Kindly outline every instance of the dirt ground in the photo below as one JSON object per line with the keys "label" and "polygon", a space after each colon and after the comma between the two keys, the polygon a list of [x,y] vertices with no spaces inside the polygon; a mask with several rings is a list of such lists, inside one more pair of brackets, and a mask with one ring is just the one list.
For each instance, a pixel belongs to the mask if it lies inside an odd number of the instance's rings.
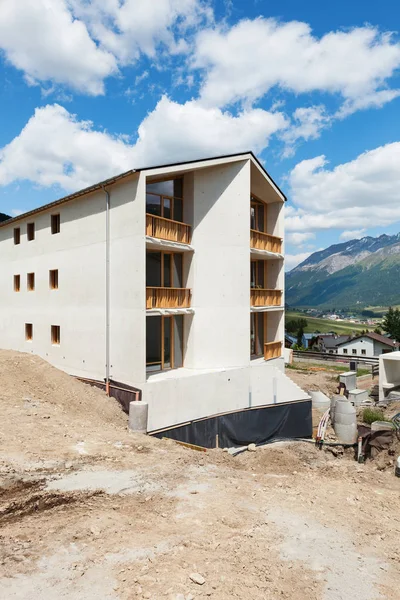
{"label": "dirt ground", "polygon": [[29,355],[0,351],[1,482],[0,493],[0,598],[23,600],[119,600],[148,599],[191,600],[202,598],[272,600],[398,600],[400,580],[400,479],[394,477],[393,468],[378,471],[373,462],[358,466],[350,452],[340,457],[316,449],[312,443],[278,443],[233,457],[219,449],[200,453],[182,447],[173,442],[128,433],[126,417],[113,400]]}

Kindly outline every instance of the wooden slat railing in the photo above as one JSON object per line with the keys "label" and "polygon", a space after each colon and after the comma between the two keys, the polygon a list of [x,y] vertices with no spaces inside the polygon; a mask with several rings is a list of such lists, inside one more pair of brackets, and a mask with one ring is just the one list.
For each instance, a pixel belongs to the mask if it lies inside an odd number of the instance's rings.
{"label": "wooden slat railing", "polygon": [[282,253],[282,239],[280,238],[266,233],[251,229],[250,232],[250,246],[255,249],[264,250],[275,253]]}
{"label": "wooden slat railing", "polygon": [[251,292],[250,304],[255,307],[268,306],[281,306],[282,300],[282,290],[277,290],[257,288],[251,288],[250,292]]}
{"label": "wooden slat railing", "polygon": [[146,213],[146,235],[157,238],[182,243],[189,244],[191,240],[191,226],[181,222]]}
{"label": "wooden slat railing", "polygon": [[281,357],[282,353],[282,344],[281,340],[276,342],[268,342],[264,344],[264,359],[267,360],[274,358],[276,358]]}
{"label": "wooden slat railing", "polygon": [[146,287],[146,309],[161,308],[189,308],[191,301],[191,290],[186,288],[155,287]]}

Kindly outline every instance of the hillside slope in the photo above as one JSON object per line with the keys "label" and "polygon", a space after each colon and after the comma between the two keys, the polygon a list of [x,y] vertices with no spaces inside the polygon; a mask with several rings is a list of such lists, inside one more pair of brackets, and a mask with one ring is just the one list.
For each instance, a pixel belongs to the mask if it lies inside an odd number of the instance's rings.
{"label": "hillside slope", "polygon": [[382,235],[378,238],[368,237],[342,244],[334,245],[322,251],[315,253],[286,275],[286,303],[295,306],[310,306],[349,307],[373,305],[386,306],[400,303],[400,234],[393,236]]}

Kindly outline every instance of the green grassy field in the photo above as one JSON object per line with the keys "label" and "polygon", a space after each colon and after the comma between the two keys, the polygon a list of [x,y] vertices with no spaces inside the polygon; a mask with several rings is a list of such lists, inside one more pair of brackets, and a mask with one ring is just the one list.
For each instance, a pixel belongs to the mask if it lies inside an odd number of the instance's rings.
{"label": "green grassy field", "polygon": [[368,328],[372,330],[375,328],[371,326],[368,327],[366,324],[359,324],[342,321],[337,322],[335,321],[326,319],[311,317],[302,313],[291,311],[286,311],[285,321],[288,321],[299,318],[305,318],[308,324],[305,329],[305,333],[312,333],[318,331],[322,333],[328,333],[332,331],[336,332],[338,334],[350,334],[353,332],[360,332]]}

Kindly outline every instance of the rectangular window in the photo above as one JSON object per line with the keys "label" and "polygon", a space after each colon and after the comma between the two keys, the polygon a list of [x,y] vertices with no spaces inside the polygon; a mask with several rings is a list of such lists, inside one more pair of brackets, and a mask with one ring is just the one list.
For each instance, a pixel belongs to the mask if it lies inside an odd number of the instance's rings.
{"label": "rectangular window", "polygon": [[146,370],[150,372],[178,368],[183,366],[183,315],[178,315],[173,317],[152,316],[146,318]]}
{"label": "rectangular window", "polygon": [[362,355],[366,355],[366,349],[362,349],[361,352]]}
{"label": "rectangular window", "polygon": [[49,273],[49,283],[50,289],[55,290],[59,289],[58,288],[58,270],[50,270]]}
{"label": "rectangular window", "polygon": [[20,292],[20,283],[21,285],[20,278],[21,280],[19,273],[18,275],[14,275],[14,291],[16,292]]}
{"label": "rectangular window", "polygon": [[250,287],[253,289],[257,288],[265,289],[266,287],[267,273],[266,268],[267,270],[267,264],[266,266],[267,261],[260,260],[258,261],[251,261],[250,282]]}
{"label": "rectangular window", "polygon": [[357,354],[357,350],[356,349],[352,349],[352,354],[355,355]]}
{"label": "rectangular window", "polygon": [[53,214],[55,215],[51,215],[51,232],[52,234],[56,234],[60,233],[60,214]]}
{"label": "rectangular window", "polygon": [[178,178],[165,181],[147,183],[146,188],[146,212],[150,214],[177,221],[183,222],[183,178]]}
{"label": "rectangular window", "polygon": [[32,341],[33,339],[33,324],[27,323],[25,325],[25,337],[26,341]]}
{"label": "rectangular window", "polygon": [[14,243],[15,245],[19,245],[20,243],[20,228],[18,227],[19,228],[14,228]]}
{"label": "rectangular window", "polygon": [[348,350],[347,349],[343,349],[343,354],[348,354]]}
{"label": "rectangular window", "polygon": [[27,287],[28,291],[34,291],[35,287],[35,273],[28,273],[27,276]]}
{"label": "rectangular window", "polygon": [[35,239],[35,223],[28,223],[27,226],[27,237],[28,241],[31,241]]}
{"label": "rectangular window", "polygon": [[260,356],[264,356],[264,344],[266,341],[266,323],[267,315],[264,313],[250,313],[250,331],[251,335],[250,344],[250,353],[252,357]]}
{"label": "rectangular window", "polygon": [[51,328],[51,343],[54,345],[60,345],[60,326],[56,325],[52,325]]}
{"label": "rectangular window", "polygon": [[146,287],[164,287],[183,288],[183,258],[182,254],[178,253],[156,252],[150,251],[146,255]]}
{"label": "rectangular window", "polygon": [[250,219],[250,228],[254,230],[262,232],[266,232],[267,226],[267,205],[264,203],[252,197],[251,196]]}

